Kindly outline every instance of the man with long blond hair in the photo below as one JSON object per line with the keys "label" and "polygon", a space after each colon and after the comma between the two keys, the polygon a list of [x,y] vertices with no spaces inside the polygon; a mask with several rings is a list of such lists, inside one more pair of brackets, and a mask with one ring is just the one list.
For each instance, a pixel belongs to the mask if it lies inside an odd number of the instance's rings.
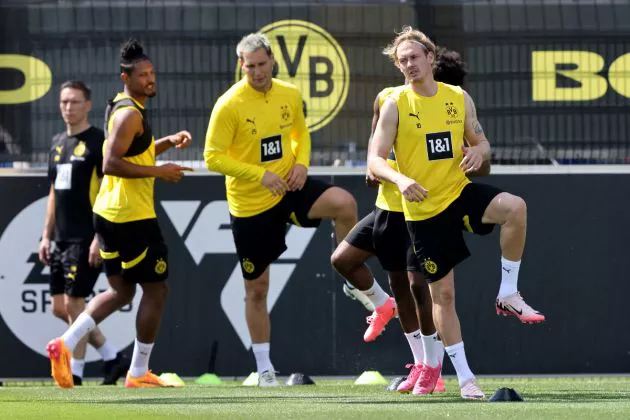
{"label": "man with long blond hair", "polygon": [[[409,82],[390,95],[383,106],[369,155],[368,166],[374,175],[397,186],[403,197],[403,210],[417,262],[429,284],[433,305],[434,322],[457,373],[462,398],[479,399],[485,397],[467,363],[458,316],[456,312],[453,268],[470,255],[463,238],[462,230],[482,235],[488,235],[496,224],[501,225],[502,279],[496,302],[497,314],[514,316],[523,322],[532,323],[543,322],[545,317],[525,303],[517,289],[518,272],[525,242],[526,228],[526,206],[523,199],[488,185],[470,182],[466,175],[481,168],[491,157],[490,145],[478,120],[474,103],[470,95],[460,88],[434,81],[433,70],[436,54],[435,44],[423,33],[410,27],[405,28],[384,51]],[[418,384],[418,394],[431,394],[434,390],[442,367],[434,358],[423,365]],[[392,168],[385,160],[393,147],[399,171]]]}

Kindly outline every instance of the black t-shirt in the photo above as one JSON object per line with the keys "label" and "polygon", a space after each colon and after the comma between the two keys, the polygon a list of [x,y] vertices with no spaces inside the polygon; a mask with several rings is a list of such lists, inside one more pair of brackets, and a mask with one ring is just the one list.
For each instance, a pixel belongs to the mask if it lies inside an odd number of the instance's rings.
{"label": "black t-shirt", "polygon": [[86,130],[73,136],[68,136],[65,131],[53,137],[53,145],[50,153],[48,175],[50,182],[54,186],[56,222],[54,240],[59,241],[79,242],[90,240],[94,237],[94,231],[92,219],[92,206],[98,192],[99,179],[103,177],[102,170],[104,135],[103,131],[94,127],[90,127]]}

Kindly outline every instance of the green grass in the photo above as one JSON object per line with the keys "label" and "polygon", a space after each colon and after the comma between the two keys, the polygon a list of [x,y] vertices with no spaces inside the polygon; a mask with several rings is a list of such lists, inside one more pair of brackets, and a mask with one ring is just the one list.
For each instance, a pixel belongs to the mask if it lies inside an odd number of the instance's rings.
{"label": "green grass", "polygon": [[346,380],[318,380],[316,386],[288,387],[265,389],[242,387],[234,382],[218,387],[205,387],[191,384],[179,389],[139,389],[129,390],[118,387],[102,387],[91,385],[64,390],[49,386],[19,386],[9,383],[0,389],[0,419],[14,418],[42,420],[54,419],[171,418],[177,419],[187,417],[232,419],[245,418],[267,419],[288,418],[316,418],[329,420],[343,418],[378,419],[427,418],[468,419],[472,418],[493,419],[569,419],[630,418],[630,377],[552,378],[481,378],[480,384],[488,396],[499,387],[514,387],[526,401],[521,403],[492,403],[460,400],[455,380],[446,380],[447,394],[418,397],[387,392],[383,386],[356,386]]}

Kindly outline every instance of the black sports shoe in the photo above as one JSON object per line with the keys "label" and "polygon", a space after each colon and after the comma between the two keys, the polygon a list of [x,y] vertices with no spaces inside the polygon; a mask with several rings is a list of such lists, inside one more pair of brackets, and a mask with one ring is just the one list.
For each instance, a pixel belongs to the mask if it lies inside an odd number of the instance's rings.
{"label": "black sports shoe", "polygon": [[130,361],[128,357],[122,352],[118,352],[116,358],[112,360],[104,362],[103,369],[104,378],[101,385],[116,385],[118,378],[125,377],[130,366]]}
{"label": "black sports shoe", "polygon": [[78,376],[73,374],[72,377],[73,377],[73,381],[75,386],[81,386],[82,384],[82,378]]}

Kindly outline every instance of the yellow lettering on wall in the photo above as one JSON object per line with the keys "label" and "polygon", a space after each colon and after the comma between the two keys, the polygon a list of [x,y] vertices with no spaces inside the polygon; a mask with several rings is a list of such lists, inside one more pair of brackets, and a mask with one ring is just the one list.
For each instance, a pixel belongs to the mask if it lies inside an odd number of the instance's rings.
{"label": "yellow lettering on wall", "polygon": [[25,81],[21,87],[11,90],[0,90],[0,104],[17,104],[29,102],[39,99],[49,91],[52,83],[52,74],[50,69],[46,63],[34,57],[24,55],[8,54],[0,54],[0,68],[5,68],[14,69],[23,73]]}
{"label": "yellow lettering on wall", "polygon": [[625,97],[630,98],[630,53],[626,53],[618,58],[610,65],[608,78],[611,85],[616,92]]}
{"label": "yellow lettering on wall", "polygon": [[[605,78],[598,74],[604,67],[604,59],[599,54],[587,51],[532,51],[532,92],[534,101],[582,101],[595,100],[605,95],[608,86]],[[556,81],[556,73],[580,83],[580,87],[558,87]],[[572,64],[578,67],[570,70],[556,68],[558,64]]]}

